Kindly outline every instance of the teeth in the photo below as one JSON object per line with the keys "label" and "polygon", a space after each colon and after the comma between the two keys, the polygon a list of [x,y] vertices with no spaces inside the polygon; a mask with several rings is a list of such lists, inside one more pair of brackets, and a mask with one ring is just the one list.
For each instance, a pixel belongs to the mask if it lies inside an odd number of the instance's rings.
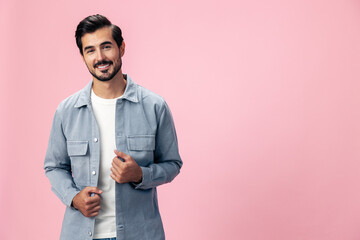
{"label": "teeth", "polygon": [[101,66],[98,66],[98,68],[103,69],[101,68],[105,68],[109,66],[109,64]]}

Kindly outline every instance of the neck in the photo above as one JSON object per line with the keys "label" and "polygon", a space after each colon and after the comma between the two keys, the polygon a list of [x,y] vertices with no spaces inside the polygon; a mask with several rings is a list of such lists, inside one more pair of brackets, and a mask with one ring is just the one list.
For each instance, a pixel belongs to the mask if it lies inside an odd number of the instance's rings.
{"label": "neck", "polygon": [[100,97],[106,99],[113,99],[122,96],[125,90],[126,84],[126,80],[125,80],[121,70],[119,70],[119,71],[111,80],[105,81],[101,81],[95,78],[93,78],[93,85],[92,87],[95,94]]}

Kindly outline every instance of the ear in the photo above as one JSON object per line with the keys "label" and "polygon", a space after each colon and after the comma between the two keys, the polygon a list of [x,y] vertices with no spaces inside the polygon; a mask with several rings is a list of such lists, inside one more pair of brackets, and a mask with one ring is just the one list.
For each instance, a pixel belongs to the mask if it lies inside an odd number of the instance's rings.
{"label": "ear", "polygon": [[125,52],[125,42],[123,41],[120,47],[120,55],[122,58]]}

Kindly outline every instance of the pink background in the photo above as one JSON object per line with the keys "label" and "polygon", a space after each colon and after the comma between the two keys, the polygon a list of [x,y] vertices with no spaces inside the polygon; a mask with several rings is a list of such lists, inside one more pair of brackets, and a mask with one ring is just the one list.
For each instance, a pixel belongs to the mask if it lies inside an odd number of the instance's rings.
{"label": "pink background", "polygon": [[41,240],[58,239],[64,210],[64,206],[51,191],[49,183],[42,168],[53,115],[60,101],[83,87],[91,78],[79,55],[74,36],[76,25],[86,16],[97,13],[103,14],[123,29],[126,46],[123,68],[136,82],[162,95],[171,107],[175,120],[184,165],[181,174],[170,184],[159,187],[159,202],[167,237],[171,240],[198,239],[290,240],[360,240],[360,51],[360,2],[353,0],[283,0],[261,1],[239,0],[126,1],[84,0],[79,1],[1,0],[0,5],[1,32],[0,37],[0,153],[0,240],[37,239]]}

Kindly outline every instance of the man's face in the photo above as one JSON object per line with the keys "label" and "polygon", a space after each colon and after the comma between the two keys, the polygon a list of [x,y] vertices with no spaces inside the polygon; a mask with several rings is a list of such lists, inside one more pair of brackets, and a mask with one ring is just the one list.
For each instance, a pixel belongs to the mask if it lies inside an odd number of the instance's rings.
{"label": "man's face", "polygon": [[124,42],[120,48],[119,48],[112,36],[112,32],[110,27],[104,27],[99,29],[92,33],[88,33],[82,36],[83,54],[83,59],[90,73],[97,79],[101,81],[106,81],[110,80],[118,73],[121,68],[122,64],[121,58],[124,53]]}

